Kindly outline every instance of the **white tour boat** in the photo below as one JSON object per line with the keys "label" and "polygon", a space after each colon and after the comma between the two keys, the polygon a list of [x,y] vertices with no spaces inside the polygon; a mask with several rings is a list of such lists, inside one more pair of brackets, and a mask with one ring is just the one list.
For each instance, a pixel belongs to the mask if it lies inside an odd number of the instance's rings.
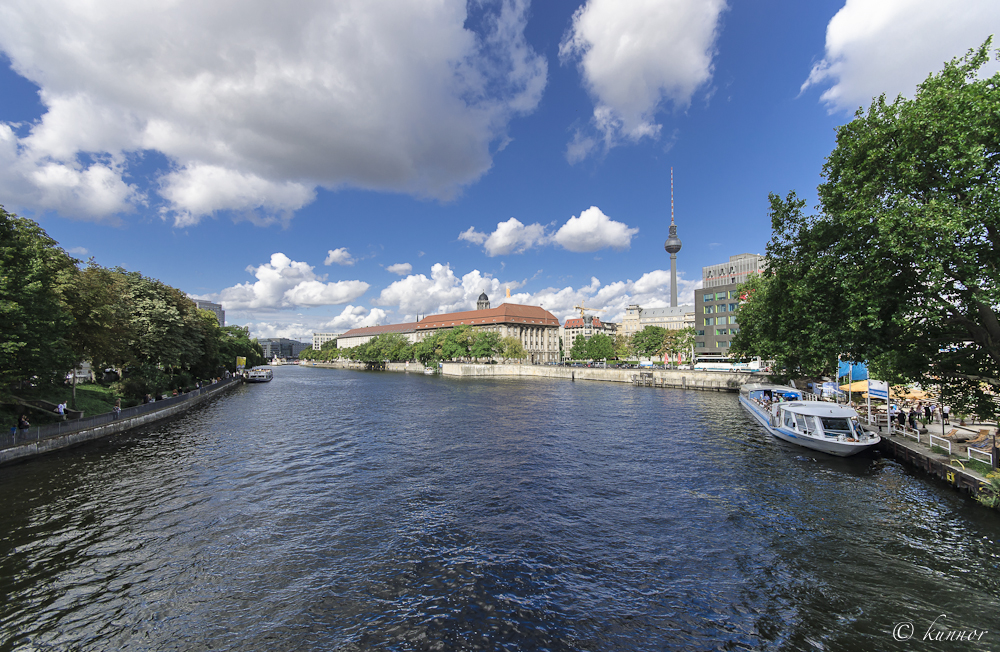
{"label": "white tour boat", "polygon": [[793,388],[779,385],[748,383],[741,387],[740,404],[774,436],[785,441],[818,451],[842,457],[850,456],[872,447],[880,442],[880,437],[865,430],[861,425],[857,412],[849,407],[816,400],[804,400],[802,392]]}
{"label": "white tour boat", "polygon": [[269,368],[255,368],[248,372],[246,379],[247,382],[254,383],[262,383],[271,381],[273,377],[273,371]]}

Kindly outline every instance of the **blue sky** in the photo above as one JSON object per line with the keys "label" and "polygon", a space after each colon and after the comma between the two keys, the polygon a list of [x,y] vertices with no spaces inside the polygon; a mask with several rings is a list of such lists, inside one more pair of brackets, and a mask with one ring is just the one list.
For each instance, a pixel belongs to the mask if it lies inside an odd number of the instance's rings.
{"label": "blue sky", "polygon": [[582,300],[617,321],[628,303],[654,307],[669,305],[669,259],[663,248],[670,219],[670,169],[674,169],[680,301],[692,302],[703,268],[741,252],[763,253],[770,234],[766,196],[794,190],[813,203],[823,161],[835,145],[835,129],[878,93],[911,95],[917,82],[982,41],[1000,24],[1000,4],[992,0],[743,1],[703,0],[564,0],[311,1],[290,9],[267,2],[164,2],[9,0],[0,11],[0,204],[36,220],[72,254],[149,275],[197,296],[223,302],[229,323],[249,325],[255,335],[307,339],[312,332],[410,320],[419,315],[472,308],[484,288],[497,303],[508,286],[515,302],[541,305],[564,320]]}

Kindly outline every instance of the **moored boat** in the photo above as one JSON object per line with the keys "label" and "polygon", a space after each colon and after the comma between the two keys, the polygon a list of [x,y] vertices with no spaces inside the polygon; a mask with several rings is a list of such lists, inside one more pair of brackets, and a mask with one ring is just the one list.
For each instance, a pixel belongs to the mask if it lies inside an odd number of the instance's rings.
{"label": "moored boat", "polygon": [[853,455],[876,445],[880,440],[879,436],[864,429],[861,425],[857,412],[852,408],[816,400],[807,400],[799,390],[787,386],[750,383],[741,386],[739,403],[774,436],[785,441],[828,454],[845,457]]}
{"label": "moored boat", "polygon": [[246,381],[252,383],[262,383],[271,381],[273,377],[273,371],[269,368],[256,368],[249,371],[246,377]]}

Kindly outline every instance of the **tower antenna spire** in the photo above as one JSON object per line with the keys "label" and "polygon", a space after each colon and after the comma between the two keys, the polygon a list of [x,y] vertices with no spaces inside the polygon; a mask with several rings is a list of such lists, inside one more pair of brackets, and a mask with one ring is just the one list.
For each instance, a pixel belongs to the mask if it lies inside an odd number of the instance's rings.
{"label": "tower antenna spire", "polygon": [[671,175],[671,225],[674,225],[674,189],[673,170],[672,165],[670,169]]}

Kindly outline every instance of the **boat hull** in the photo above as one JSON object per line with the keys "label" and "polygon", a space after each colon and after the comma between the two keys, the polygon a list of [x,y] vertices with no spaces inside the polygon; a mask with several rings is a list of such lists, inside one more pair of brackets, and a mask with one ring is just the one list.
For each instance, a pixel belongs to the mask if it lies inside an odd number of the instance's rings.
{"label": "boat hull", "polygon": [[759,406],[740,395],[740,404],[773,436],[787,442],[820,452],[841,457],[851,456],[871,448],[880,442],[880,438],[876,436],[866,442],[855,442],[839,441],[822,438],[808,437],[785,428],[772,426],[770,415]]}

